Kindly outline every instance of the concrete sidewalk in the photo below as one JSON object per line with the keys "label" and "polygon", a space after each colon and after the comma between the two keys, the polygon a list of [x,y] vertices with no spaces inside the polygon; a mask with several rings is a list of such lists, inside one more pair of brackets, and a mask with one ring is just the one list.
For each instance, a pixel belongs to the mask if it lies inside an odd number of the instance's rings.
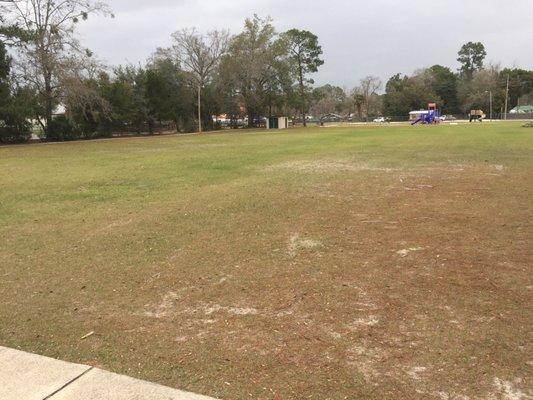
{"label": "concrete sidewalk", "polygon": [[115,374],[88,366],[69,363],[0,346],[0,400],[7,400],[215,400],[208,397],[193,394],[124,376]]}

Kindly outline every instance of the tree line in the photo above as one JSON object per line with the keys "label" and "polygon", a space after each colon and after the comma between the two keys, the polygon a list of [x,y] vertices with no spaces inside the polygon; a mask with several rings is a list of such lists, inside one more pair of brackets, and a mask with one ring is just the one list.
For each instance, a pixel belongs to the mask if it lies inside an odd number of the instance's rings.
{"label": "tree line", "polygon": [[438,65],[417,71],[412,76],[394,75],[384,84],[375,75],[364,78],[356,88],[350,90],[330,85],[315,87],[312,76],[324,63],[318,37],[310,31],[295,29],[280,33],[276,30],[271,19],[254,16],[245,21],[242,31],[234,35],[224,30],[200,32],[194,28],[177,30],[171,37],[171,47],[156,49],[144,65],[125,65],[108,68],[77,39],[76,27],[95,14],[113,17],[112,11],[104,2],[89,0],[0,0],[0,142],[23,142],[37,129],[46,140],[66,140],[109,136],[115,133],[153,133],[160,129],[170,129],[180,132],[198,132],[220,128],[211,116],[225,114],[231,127],[245,123],[249,128],[261,124],[265,116],[286,115],[306,125],[309,114],[319,117],[330,114],[337,114],[355,120],[365,121],[374,116],[404,116],[411,110],[426,107],[428,102],[438,102],[445,113],[458,114],[473,108],[488,109],[488,92],[492,93],[494,110],[502,110],[507,100],[509,108],[531,94],[533,87],[533,71],[484,66],[486,53],[482,43],[466,43],[459,53],[460,70],[456,72],[447,67]]}
{"label": "tree line", "polygon": [[502,68],[498,65],[484,64],[487,55],[484,45],[479,42],[468,42],[462,46],[458,53],[459,71],[454,71],[448,67],[440,65],[420,69],[410,76],[399,74],[393,75],[384,85],[378,76],[369,76],[362,79],[359,86],[351,90],[329,85],[316,88],[313,93],[314,100],[312,111],[315,115],[334,114],[341,116],[349,116],[355,120],[364,121],[377,116],[386,116],[399,119],[407,118],[408,113],[413,110],[426,109],[429,103],[437,103],[444,114],[463,115],[474,109],[483,109],[488,115],[491,105],[495,116],[501,116],[517,105],[533,104],[533,71],[516,68]]}
{"label": "tree line", "polygon": [[172,34],[172,45],[167,48],[158,48],[144,65],[125,65],[107,69],[76,37],[76,27],[92,15],[99,14],[114,17],[106,3],[87,0],[20,0],[0,1],[0,89],[2,94],[0,106],[0,140],[7,142],[26,141],[37,125],[47,140],[64,140],[108,136],[116,132],[153,133],[159,126],[185,133],[217,128],[213,115],[226,114],[231,121],[245,120],[248,127],[256,126],[268,115],[301,115],[303,122],[310,105],[312,80],[309,76],[323,64],[321,47],[316,36],[309,31],[294,29],[281,33],[277,32],[271,19],[255,16],[246,20],[242,32],[232,36],[228,31],[218,30],[202,33],[195,29],[183,29]]}

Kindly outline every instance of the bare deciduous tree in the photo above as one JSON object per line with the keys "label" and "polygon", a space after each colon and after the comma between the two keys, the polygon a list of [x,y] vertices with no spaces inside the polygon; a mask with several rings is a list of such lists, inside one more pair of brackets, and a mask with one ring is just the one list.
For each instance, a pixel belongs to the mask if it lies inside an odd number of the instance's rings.
{"label": "bare deciduous tree", "polygon": [[105,69],[102,65],[91,57],[83,57],[75,58],[66,59],[62,66],[61,87],[61,94],[60,101],[66,105],[67,109],[72,110],[77,110],[87,118],[90,114],[94,116],[97,114],[101,117],[107,116],[111,114],[111,109],[109,104],[101,95],[97,88],[90,82],[96,82],[100,73]]}
{"label": "bare deciduous tree", "polygon": [[[72,83],[72,74],[67,73],[74,65],[73,60],[82,56],[91,57],[90,51],[82,47],[75,36],[75,27],[78,22],[86,19],[92,14],[112,15],[108,6],[102,2],[90,0],[12,0],[2,2],[2,13],[9,24],[27,33],[27,40],[18,43],[19,51],[16,65],[23,73],[28,81],[35,87],[41,100],[45,123],[40,122],[46,131],[50,125],[54,108],[63,94],[63,84],[68,81]],[[67,74],[70,79],[64,79]],[[86,66],[78,63],[78,66]]]}
{"label": "bare deciduous tree", "polygon": [[202,118],[201,99],[203,87],[210,82],[217,68],[222,57],[226,52],[228,48],[230,37],[229,31],[224,30],[220,31],[216,30],[203,34],[198,31],[194,28],[189,29],[185,29],[175,32],[172,36],[174,42],[172,49],[175,55],[178,59],[183,69],[188,72],[191,79],[197,88],[198,128],[199,132],[202,133]]}
{"label": "bare deciduous tree", "polygon": [[375,96],[376,98],[377,92],[382,88],[382,82],[380,78],[375,76],[368,76],[360,80],[360,86],[354,89],[353,94],[355,105],[360,118],[364,115],[364,119],[368,118],[369,109],[372,101]]}

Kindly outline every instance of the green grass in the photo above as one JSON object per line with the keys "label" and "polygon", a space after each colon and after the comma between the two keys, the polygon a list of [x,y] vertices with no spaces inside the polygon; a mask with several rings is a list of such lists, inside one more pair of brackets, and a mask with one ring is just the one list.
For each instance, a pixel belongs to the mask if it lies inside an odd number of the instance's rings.
{"label": "green grass", "polygon": [[[526,245],[531,233],[532,133],[516,123],[418,127],[396,126],[297,129],[280,132],[227,133],[180,137],[176,136],[0,147],[0,344],[95,366],[218,397],[237,399],[310,398],[438,398],[438,391],[453,396],[499,395],[496,379],[512,383],[515,390],[524,390],[527,365],[529,313],[524,312],[531,297],[531,253]],[[402,258],[398,250],[421,247]],[[92,338],[80,340],[89,330],[97,332]]]}

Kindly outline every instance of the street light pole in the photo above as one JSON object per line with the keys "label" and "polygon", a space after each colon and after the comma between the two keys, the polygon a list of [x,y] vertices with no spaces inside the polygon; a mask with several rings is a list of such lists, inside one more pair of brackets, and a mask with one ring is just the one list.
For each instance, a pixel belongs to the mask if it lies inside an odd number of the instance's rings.
{"label": "street light pole", "polygon": [[505,105],[505,110],[504,119],[507,120],[508,107],[509,91],[510,76],[508,73],[507,78],[506,92]]}
{"label": "street light pole", "polygon": [[493,118],[493,99],[492,90],[488,90],[490,91],[485,91],[485,93],[489,93],[490,113],[490,122],[492,122]]}
{"label": "street light pole", "polygon": [[490,101],[490,122],[492,122],[493,118],[493,98],[492,91],[489,91]]}

